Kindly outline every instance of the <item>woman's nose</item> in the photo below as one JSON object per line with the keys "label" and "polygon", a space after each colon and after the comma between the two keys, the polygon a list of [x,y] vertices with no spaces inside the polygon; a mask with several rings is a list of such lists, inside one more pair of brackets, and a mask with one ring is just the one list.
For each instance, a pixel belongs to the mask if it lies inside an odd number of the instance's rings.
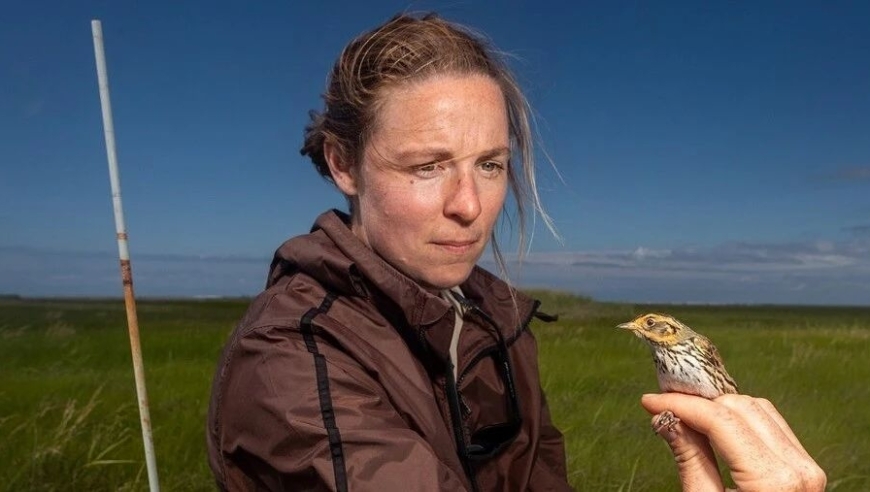
{"label": "woman's nose", "polygon": [[474,221],[481,214],[481,206],[480,197],[477,186],[473,177],[470,172],[460,172],[453,183],[451,192],[447,194],[445,206],[445,215],[456,218],[458,220],[465,223]]}

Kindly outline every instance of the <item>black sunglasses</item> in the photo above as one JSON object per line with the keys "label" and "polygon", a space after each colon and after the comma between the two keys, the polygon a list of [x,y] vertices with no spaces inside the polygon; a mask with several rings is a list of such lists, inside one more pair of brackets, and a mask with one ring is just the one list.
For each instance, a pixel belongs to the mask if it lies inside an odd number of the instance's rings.
{"label": "black sunglasses", "polygon": [[511,444],[518,435],[522,425],[522,419],[516,389],[514,383],[510,361],[508,356],[506,344],[501,340],[498,349],[493,355],[500,370],[499,372],[505,386],[507,401],[508,418],[506,422],[488,425],[477,430],[470,436],[470,443],[466,448],[466,457],[473,461],[481,461],[489,459],[497,455]]}
{"label": "black sunglasses", "polygon": [[470,437],[470,443],[459,451],[466,460],[479,462],[493,458],[509,446],[516,438],[522,426],[522,417],[510,359],[507,344],[501,332],[492,318],[474,304],[461,296],[455,296],[467,311],[473,312],[486,321],[496,333],[497,345],[490,355],[494,358],[499,375],[505,387],[506,407],[508,418],[506,422],[488,425],[474,431]]}

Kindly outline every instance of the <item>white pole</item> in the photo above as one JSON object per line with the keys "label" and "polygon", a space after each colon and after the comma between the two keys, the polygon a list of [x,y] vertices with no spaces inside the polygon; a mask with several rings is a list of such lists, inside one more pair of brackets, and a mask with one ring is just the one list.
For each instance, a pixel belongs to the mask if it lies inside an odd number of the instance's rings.
{"label": "white pole", "polygon": [[100,20],[92,20],[91,23],[98,79],[105,139],[109,169],[110,179],[122,280],[135,379],[150,491],[159,492],[159,487],[145,379],[144,368],[139,337],[139,332],[128,247],[126,230],[124,222],[111,107],[101,24]]}

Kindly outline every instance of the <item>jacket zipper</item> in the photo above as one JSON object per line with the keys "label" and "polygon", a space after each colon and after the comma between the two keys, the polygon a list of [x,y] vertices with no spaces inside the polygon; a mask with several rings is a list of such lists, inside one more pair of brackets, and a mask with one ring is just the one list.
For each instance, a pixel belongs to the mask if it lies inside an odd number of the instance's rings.
{"label": "jacket zipper", "polygon": [[[497,349],[497,344],[481,350],[458,375],[458,381],[454,375],[453,366],[457,361],[452,361],[447,368],[445,380],[445,391],[447,395],[454,436],[457,444],[460,460],[466,475],[471,483],[472,491],[476,492],[480,491],[474,469],[468,454],[468,447],[462,409],[462,404],[458,389],[468,372],[474,365]],[[502,336],[492,318],[484,312],[475,304],[460,296],[455,296],[469,312],[474,312],[496,331],[496,336]],[[523,328],[527,327],[537,308],[537,303],[532,310],[532,314],[525,321]]]}
{"label": "jacket zipper", "polygon": [[452,362],[447,369],[446,373],[445,388],[448,399],[449,409],[451,417],[452,428],[457,445],[459,457],[465,473],[470,483],[473,492],[477,492],[480,490],[477,481],[474,469],[468,455],[468,444],[460,404],[460,400],[457,383],[453,373]]}

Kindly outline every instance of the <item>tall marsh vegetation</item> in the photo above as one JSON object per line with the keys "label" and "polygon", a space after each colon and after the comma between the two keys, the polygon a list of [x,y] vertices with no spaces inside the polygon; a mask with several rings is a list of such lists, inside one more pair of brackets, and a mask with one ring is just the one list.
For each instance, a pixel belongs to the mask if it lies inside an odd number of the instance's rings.
{"label": "tall marsh vegetation", "polygon": [[[655,372],[646,346],[613,326],[645,311],[668,312],[714,339],[742,391],[771,399],[783,413],[810,452],[829,474],[829,491],[870,491],[870,384],[870,308],[749,307],[733,306],[645,306],[599,303],[580,297],[550,292],[535,292],[546,312],[561,315],[556,322],[534,324],[541,357],[542,377],[554,419],[566,436],[571,481],[578,490],[676,490],[675,468],[664,444],[649,431],[649,418],[638,404],[641,393],[656,391]],[[148,490],[122,301],[73,301],[4,299],[0,301],[0,458],[0,490]],[[164,490],[214,490],[205,452],[204,423],[213,369],[223,342],[246,306],[246,300],[139,302],[139,314],[160,480]]]}

